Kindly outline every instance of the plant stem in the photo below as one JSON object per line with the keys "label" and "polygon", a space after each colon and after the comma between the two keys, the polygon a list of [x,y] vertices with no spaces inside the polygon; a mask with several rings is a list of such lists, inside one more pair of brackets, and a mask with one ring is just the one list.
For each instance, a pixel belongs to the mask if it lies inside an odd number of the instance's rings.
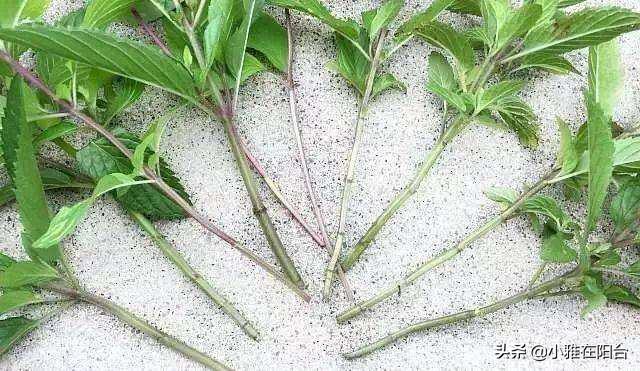
{"label": "plant stem", "polygon": [[[182,208],[185,214],[197,221],[204,228],[217,236],[271,274],[277,279],[283,282],[306,301],[310,300],[309,296],[292,283],[268,262],[246,248],[236,240],[200,214],[172,188],[168,185],[146,165],[143,169],[145,178],[154,181],[153,185],[180,207]],[[4,51],[0,50],[0,59],[6,62],[34,88],[41,91],[46,95],[63,110],[85,123],[89,127],[105,138],[130,160],[133,155],[131,150],[112,133],[98,123],[89,116],[79,111],[68,102],[56,96],[53,91],[28,70]]]}
{"label": "plant stem", "polygon": [[517,213],[522,204],[531,197],[539,192],[547,186],[546,180],[551,178],[557,173],[554,171],[545,176],[531,188],[519,196],[519,198],[507,209],[499,215],[493,218],[467,236],[454,247],[443,252],[434,258],[422,264],[402,279],[369,299],[360,302],[337,316],[337,321],[341,323],[353,318],[368,309],[388,298],[394,294],[400,293],[403,288],[408,286],[425,274],[431,270],[456,256],[473,243],[491,231]]}
{"label": "plant stem", "polygon": [[252,339],[257,340],[259,335],[258,331],[254,327],[240,312],[203,277],[200,273],[193,269],[176,248],[169,243],[159,232],[150,220],[140,213],[130,211],[129,213],[133,220],[140,225],[168,259],[188,278],[196,285],[215,303],[219,306],[222,311],[232,318],[235,323]]}
{"label": "plant stem", "polygon": [[[325,221],[317,200],[317,194],[313,186],[303,142],[301,129],[297,109],[297,101],[296,84],[294,80],[293,73],[295,42],[293,36],[293,28],[291,22],[291,17],[290,10],[285,7],[285,25],[287,30],[288,46],[289,44],[286,77],[286,84],[289,94],[289,104],[293,135],[295,139],[298,152],[298,157],[308,197],[320,232],[321,242],[320,246],[324,247],[331,258],[332,252],[331,242],[328,235]],[[337,266],[337,270],[338,276],[349,300],[355,302],[355,297],[353,291],[341,266]]]}
{"label": "plant stem", "polygon": [[432,149],[427,155],[415,176],[402,192],[396,196],[375,221],[355,246],[351,252],[342,262],[343,269],[348,270],[352,267],[371,243],[373,242],[380,231],[395,214],[417,191],[422,183],[429,174],[433,166],[438,160],[446,147],[455,134],[466,122],[466,118],[460,115],[449,127],[437,141]]}
{"label": "plant stem", "polygon": [[[278,200],[290,213],[294,220],[300,224],[303,228],[318,244],[322,245],[322,241],[304,219],[292,203],[285,198],[276,182],[271,179],[267,174],[263,167],[258,160],[248,149],[242,140],[240,140],[243,151],[256,171],[264,180],[270,190]],[[142,18],[138,15],[136,18],[145,32],[149,35],[157,46],[168,56],[173,57],[170,51],[158,36]],[[198,41],[190,25],[185,23],[183,26],[193,48],[197,57],[198,61],[204,63],[202,54],[202,50]],[[217,92],[217,88],[215,84],[211,83],[212,88]],[[136,16],[137,12],[134,7],[131,12]],[[221,103],[223,99],[216,97],[217,101]]]}
{"label": "plant stem", "polygon": [[239,169],[253,207],[254,214],[258,220],[269,245],[289,280],[301,288],[305,286],[291,259],[288,255],[272,222],[263,203],[251,173],[247,159],[242,150],[240,142],[236,134],[231,118],[224,118],[223,125],[228,138],[230,147]]}
{"label": "plant stem", "polygon": [[171,56],[171,52],[165,44],[144,20],[135,7],[131,9],[131,13],[145,33],[146,33],[151,37],[153,41],[166,55]]}
{"label": "plant stem", "polygon": [[546,268],[547,266],[547,262],[543,262],[534,273],[529,283],[528,288],[529,288],[533,287],[538,280],[539,279]]}
{"label": "plant stem", "polygon": [[243,139],[242,139],[234,126],[233,128],[242,150],[244,154],[249,161],[252,167],[256,172],[264,181],[267,186],[275,197],[291,215],[294,220],[307,232],[315,242],[321,246],[324,246],[324,242],[304,219],[300,213],[294,205],[284,197],[278,185],[266,172],[266,171],[257,158],[251,153]]}
{"label": "plant stem", "polygon": [[498,301],[486,306],[424,321],[408,326],[385,337],[371,344],[363,346],[352,352],[345,354],[344,357],[348,359],[358,358],[369,354],[411,334],[429,329],[440,327],[446,325],[479,317],[482,317],[523,301],[531,299],[541,294],[561,286],[567,282],[568,277],[563,275],[543,283],[533,288],[530,288],[508,298]]}
{"label": "plant stem", "polygon": [[387,31],[384,28],[380,33],[375,47],[375,51],[371,60],[370,67],[364,91],[361,100],[356,122],[354,141],[349,156],[346,175],[339,210],[339,220],[337,236],[335,242],[335,246],[332,252],[331,258],[326,270],[325,275],[323,291],[323,299],[328,300],[331,296],[334,277],[344,242],[347,215],[354,181],[357,156],[362,140],[362,136],[364,128],[364,122],[367,112],[383,46]]}
{"label": "plant stem", "polygon": [[214,370],[232,370],[219,362],[211,358],[207,355],[189,346],[177,339],[152,326],[147,322],[133,314],[124,308],[111,301],[85,291],[64,286],[53,283],[42,286],[44,288],[99,307],[109,312],[117,317],[124,322],[145,334],[153,338],[160,343],[176,351],[181,353],[188,358]]}

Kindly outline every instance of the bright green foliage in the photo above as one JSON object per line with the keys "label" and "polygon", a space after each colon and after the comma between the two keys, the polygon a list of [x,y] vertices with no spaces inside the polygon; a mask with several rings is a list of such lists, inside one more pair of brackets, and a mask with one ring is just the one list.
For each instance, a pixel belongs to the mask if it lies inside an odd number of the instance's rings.
{"label": "bright green foliage", "polygon": [[125,195],[132,186],[147,184],[151,181],[137,181],[128,175],[117,173],[113,173],[102,177],[98,182],[90,198],[77,203],[69,207],[67,206],[63,207],[52,220],[49,229],[34,244],[34,248],[46,248],[59,243],[66,237],[72,233],[85,216],[88,210],[97,199],[101,196],[112,191],[116,191],[119,197]]}
{"label": "bright green foliage", "polygon": [[549,54],[562,54],[570,51],[600,44],[609,41],[622,34],[636,30],[640,27],[640,14],[625,9],[614,7],[604,7],[606,8],[587,9],[574,13],[566,17],[558,19],[556,24],[552,30],[528,38],[524,50],[508,58],[507,61],[517,59],[535,53],[543,52]]}
{"label": "bright green foliage", "polygon": [[0,39],[18,43],[28,47],[92,66],[92,67],[161,88],[195,102],[197,97],[191,77],[186,69],[172,59],[162,54],[157,48],[136,42],[119,39],[109,34],[100,31],[75,28],[68,29],[48,26],[33,25],[29,26],[21,26],[15,29],[0,29]]}
{"label": "bright green foliage", "polygon": [[554,233],[544,239],[540,254],[540,258],[545,262],[560,263],[566,263],[574,261],[577,257],[576,251],[569,247],[565,239],[560,234]]}
{"label": "bright green foliage", "polygon": [[32,261],[21,261],[12,264],[2,272],[0,272],[0,287],[5,288],[19,288],[25,286],[32,286],[60,279],[58,272],[53,268],[46,264]]}
{"label": "bright green foliage", "polygon": [[40,321],[33,320],[23,317],[14,317],[0,320],[0,355],[3,355],[9,351],[15,344],[40,325]]}
{"label": "bright green foliage", "polygon": [[270,4],[297,10],[310,15],[318,19],[349,40],[358,40],[360,33],[360,28],[354,21],[350,20],[347,21],[339,19],[332,15],[328,9],[318,0],[267,0]]}
{"label": "bright green foliage", "polygon": [[604,116],[610,120],[613,116],[614,111],[619,99],[623,84],[622,68],[620,62],[617,40],[613,40],[590,48],[589,55],[589,72],[588,76],[589,86],[589,90],[593,95],[594,102],[598,103],[603,112]]}
{"label": "bright green foliage", "polygon": [[614,143],[611,135],[610,122],[606,117],[599,104],[594,101],[593,96],[587,95],[589,154],[589,176],[588,185],[589,189],[588,200],[588,214],[586,228],[589,232],[593,229],[601,213],[602,205],[606,196],[608,187],[612,177],[614,162]]}
{"label": "bright green foliage", "polygon": [[20,78],[14,78],[7,99],[7,105],[1,134],[7,170],[14,186],[15,193],[19,208],[21,222],[23,229],[22,238],[25,249],[32,259],[41,259],[48,262],[53,262],[60,258],[61,253],[57,246],[52,246],[45,250],[37,250],[32,248],[33,242],[46,232],[49,226],[50,212],[46,201],[33,143],[33,136],[32,125],[26,122],[25,101],[25,90],[28,89]]}
{"label": "bright green foliage", "polygon": [[610,209],[610,214],[615,226],[615,230],[618,234],[630,228],[635,231],[637,228],[637,222],[640,217],[640,184],[637,179],[628,180],[621,188],[612,202]]}
{"label": "bright green foliage", "polygon": [[42,302],[43,300],[40,296],[36,294],[31,291],[20,289],[22,290],[5,290],[0,297],[0,314],[4,314],[10,311],[14,310],[33,304],[37,304]]}
{"label": "bright green foliage", "polygon": [[[119,150],[106,140],[101,138],[90,143],[77,153],[76,159],[80,170],[85,174],[96,180],[113,173],[132,174],[134,169],[130,160],[125,157]],[[169,219],[184,218],[184,213],[181,208],[150,184],[143,184],[131,188],[127,193],[118,197],[119,201],[127,208],[141,213],[153,219]],[[160,176],[168,184],[184,199],[188,201],[189,197],[184,188],[173,172],[162,159],[159,159]],[[116,129],[115,133],[122,142],[133,151],[140,144],[140,140],[132,134],[120,129]],[[152,151],[147,151],[147,156],[153,156]]]}
{"label": "bright green foliage", "polygon": [[82,26],[88,28],[104,28],[113,22],[129,16],[132,8],[144,2],[143,0],[91,0],[86,8],[86,14],[83,21]]}

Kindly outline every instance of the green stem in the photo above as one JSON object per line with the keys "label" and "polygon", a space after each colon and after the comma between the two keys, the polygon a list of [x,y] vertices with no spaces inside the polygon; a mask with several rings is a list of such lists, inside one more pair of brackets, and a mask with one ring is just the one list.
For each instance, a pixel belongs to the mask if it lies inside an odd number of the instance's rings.
{"label": "green stem", "polygon": [[155,227],[151,221],[141,214],[130,210],[129,214],[146,232],[167,258],[190,280],[197,286],[215,303],[220,307],[222,311],[232,318],[235,323],[252,339],[257,340],[259,335],[258,331],[254,327],[224,296],[217,292],[215,288],[198,272],[189,265],[180,252],[163,237]]}
{"label": "green stem", "polygon": [[541,294],[561,286],[567,282],[568,277],[564,275],[543,283],[533,288],[528,289],[510,297],[493,303],[486,306],[424,321],[406,327],[400,330],[396,331],[381,339],[373,343],[363,346],[352,352],[345,354],[344,357],[348,359],[358,358],[367,355],[411,334],[447,325],[461,321],[469,320],[475,318],[482,317],[510,306],[533,298]]}
{"label": "green stem", "polygon": [[546,268],[547,266],[547,262],[543,262],[535,272],[530,281],[528,287],[533,287],[538,280],[539,279]]}
{"label": "green stem", "polygon": [[351,252],[342,262],[342,266],[344,270],[349,270],[357,261],[363,253],[374,240],[380,231],[395,214],[417,191],[422,183],[427,177],[433,166],[440,157],[446,147],[466,121],[463,116],[459,116],[456,120],[438,140],[423,162],[415,176],[402,192],[396,196],[358,242]]}
{"label": "green stem", "polygon": [[326,301],[330,298],[337,266],[344,243],[346,222],[346,218],[348,211],[355,175],[357,155],[362,141],[362,136],[364,128],[364,121],[370,101],[372,91],[386,35],[386,30],[382,30],[378,38],[374,54],[372,58],[364,91],[360,103],[359,111],[357,116],[354,141],[349,156],[346,177],[342,192],[339,215],[339,223],[337,235],[334,248],[328,265],[325,274],[323,293],[323,297]]}
{"label": "green stem", "polygon": [[551,172],[532,187],[521,195],[509,208],[499,215],[493,218],[467,236],[454,247],[445,251],[434,258],[424,263],[410,273],[402,279],[369,299],[360,302],[343,312],[337,316],[337,321],[341,323],[355,317],[361,313],[397,293],[431,270],[456,256],[473,243],[494,229],[515,214],[526,200],[539,192],[547,186],[546,180],[555,175],[555,172]]}
{"label": "green stem", "polygon": [[305,285],[296,269],[294,264],[285,249],[260,196],[247,160],[235,131],[233,124],[230,118],[225,118],[222,121],[226,134],[228,138],[230,147],[239,169],[253,207],[254,214],[257,218],[270,247],[284,271],[287,277],[295,284],[302,289]]}
{"label": "green stem", "polygon": [[133,314],[124,308],[111,301],[90,293],[83,290],[74,289],[56,284],[49,284],[42,287],[44,288],[99,307],[109,312],[117,317],[124,322],[145,334],[153,338],[160,343],[176,351],[181,353],[188,358],[199,363],[213,370],[232,370],[219,362],[211,358],[207,355],[189,346],[177,339],[152,326],[147,322]]}

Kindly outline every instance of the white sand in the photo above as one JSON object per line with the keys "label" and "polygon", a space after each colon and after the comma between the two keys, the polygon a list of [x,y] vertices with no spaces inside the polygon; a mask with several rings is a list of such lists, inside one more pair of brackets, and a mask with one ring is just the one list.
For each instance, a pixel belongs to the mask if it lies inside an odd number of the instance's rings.
{"label": "white sand", "polygon": [[[584,320],[578,315],[584,300],[572,297],[529,302],[473,322],[416,335],[361,360],[346,362],[339,354],[414,321],[450,313],[507,296],[523,288],[537,266],[540,241],[524,219],[513,220],[474,245],[453,262],[433,271],[401,294],[345,325],[337,326],[333,315],[350,305],[339,287],[334,303],[324,304],[319,297],[327,255],[285,215],[263,186],[262,190],[283,240],[315,298],[309,305],[301,302],[286,289],[191,221],[159,223],[159,228],[185,254],[186,258],[248,316],[263,334],[259,344],[250,340],[173,267],[139,228],[110,198],[99,202],[75,234],[63,244],[85,288],[116,301],[170,333],[238,370],[433,369],[640,369],[640,318],[637,311],[621,305],[610,305]],[[534,181],[553,164],[557,146],[555,116],[560,116],[577,127],[585,117],[581,95],[586,80],[581,75],[536,77],[523,94],[541,118],[541,146],[535,151],[522,148],[514,135],[480,127],[472,128],[454,141],[420,191],[387,227],[349,275],[358,298],[364,299],[401,277],[420,262],[447,248],[498,211],[481,193],[489,186],[521,187]],[[356,188],[348,221],[348,246],[352,246],[393,196],[402,188],[435,140],[440,126],[439,100],[424,90],[430,46],[414,41],[400,51],[387,68],[408,85],[408,93],[389,92],[373,103],[358,167]],[[200,369],[198,365],[129,328],[101,310],[79,304],[43,326],[3,358],[0,368],[10,370],[117,370]],[[313,177],[331,233],[336,232],[337,210],[356,109],[354,91],[323,66],[335,56],[331,35],[327,27],[295,13],[300,114]],[[263,256],[275,262],[251,213],[248,199],[219,124],[192,109],[173,122],[165,137],[164,152],[192,195],[196,208]],[[265,74],[247,83],[241,96],[240,123],[242,134],[290,199],[312,220],[288,120],[287,96],[280,76]],[[494,351],[501,342],[510,345],[621,344],[630,351],[628,361],[497,360]],[[616,118],[627,127],[640,122],[640,32],[621,38],[627,85]],[[120,118],[123,126],[139,132],[174,99],[149,88],[141,101]],[[0,209],[0,246],[14,255],[19,254],[19,225],[16,207]],[[366,1],[334,1],[331,7],[338,15],[354,17],[371,5]],[[80,0],[53,0],[51,16],[58,16],[81,4]],[[589,1],[589,5],[612,4],[640,10],[638,0]],[[50,199],[56,208],[79,198],[57,194]],[[424,1],[410,1],[400,16],[405,19]],[[581,71],[586,71],[585,52],[571,55]]]}

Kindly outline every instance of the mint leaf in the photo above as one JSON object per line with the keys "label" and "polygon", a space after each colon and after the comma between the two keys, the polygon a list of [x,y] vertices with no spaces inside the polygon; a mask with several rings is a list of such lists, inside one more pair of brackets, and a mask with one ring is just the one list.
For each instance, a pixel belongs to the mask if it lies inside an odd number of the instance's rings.
{"label": "mint leaf", "polygon": [[267,14],[262,14],[252,25],[248,37],[247,48],[255,50],[259,52],[265,56],[273,66],[281,72],[285,72],[287,68],[288,50],[288,39],[286,31],[275,19]]}
{"label": "mint leaf", "polygon": [[414,15],[406,22],[399,27],[397,34],[399,38],[406,37],[411,34],[416,28],[420,28],[435,20],[441,13],[453,4],[456,0],[435,0],[424,10]]}
{"label": "mint leaf", "polygon": [[589,90],[593,96],[594,100],[601,108],[605,117],[610,121],[619,100],[623,85],[622,69],[618,47],[617,40],[613,40],[593,47],[589,51],[589,72],[588,76]]}
{"label": "mint leaf", "polygon": [[447,103],[462,112],[466,112],[467,108],[464,98],[458,93],[459,89],[459,85],[455,77],[453,69],[443,55],[436,52],[432,52],[429,57],[429,65],[428,82],[426,86],[426,89],[437,95]]}
{"label": "mint leaf", "polygon": [[7,288],[19,288],[25,286],[32,286],[60,279],[58,272],[53,268],[51,266],[33,261],[20,261],[9,266],[5,271],[0,273],[0,287]]}
{"label": "mint leaf", "polygon": [[615,197],[613,198],[610,209],[610,214],[615,226],[616,233],[620,233],[628,228],[636,222],[640,216],[640,185],[636,179],[627,182],[623,185]]}
{"label": "mint leaf", "polygon": [[15,77],[9,90],[1,134],[7,170],[14,186],[15,194],[19,207],[20,219],[23,229],[22,239],[25,250],[30,257],[35,260],[41,259],[47,262],[54,262],[60,258],[61,252],[58,246],[52,246],[45,250],[38,250],[33,248],[32,243],[46,232],[49,226],[50,218],[50,211],[46,200],[34,149],[32,127],[26,120],[25,103],[25,92],[26,86],[21,78]]}
{"label": "mint leaf", "polygon": [[[76,157],[80,171],[94,179],[99,179],[109,174],[116,173],[131,174],[134,168],[130,160],[120,153],[121,152],[105,139],[99,138],[89,144],[78,152]],[[181,208],[150,184],[141,184],[133,187],[125,194],[117,198],[123,205],[131,210],[139,212],[152,219],[175,219],[184,218],[184,213]],[[168,184],[184,199],[189,201],[189,197],[184,188],[164,160],[159,159],[160,176]],[[123,130],[119,129],[114,131],[116,135],[132,152],[141,142],[137,137]],[[152,151],[147,151],[147,156],[153,155]]]}
{"label": "mint leaf", "polygon": [[588,129],[589,166],[588,185],[589,189],[588,198],[586,230],[589,232],[594,229],[601,213],[602,205],[607,194],[607,190],[611,181],[614,163],[614,144],[610,128],[610,122],[605,115],[599,104],[594,101],[594,95],[587,93]]}
{"label": "mint leaf", "polygon": [[434,21],[424,26],[415,30],[415,34],[421,37],[434,46],[444,49],[453,56],[461,68],[463,73],[469,71],[475,66],[475,57],[473,49],[465,36],[448,25],[437,21]]}
{"label": "mint leaf", "polygon": [[18,309],[26,306],[43,302],[43,299],[38,295],[31,291],[25,290],[19,290],[15,291],[11,290],[5,290],[0,297],[0,314],[4,314],[10,311]]}
{"label": "mint leaf", "polygon": [[603,7],[605,8],[585,9],[560,20],[550,40],[542,40],[529,44],[524,50],[504,60],[506,62],[520,58],[535,53],[543,51],[550,54],[562,54],[574,50],[596,45],[611,40],[624,33],[630,32],[640,28],[640,14],[624,9],[616,7]]}
{"label": "mint leaf", "polygon": [[566,240],[558,234],[554,233],[544,239],[543,245],[540,254],[541,259],[546,262],[555,263],[568,263],[576,260],[577,256],[577,252],[568,246]]}
{"label": "mint leaf", "polygon": [[605,289],[604,293],[608,300],[615,301],[621,303],[629,304],[636,307],[640,307],[640,298],[636,295],[629,289],[623,286],[616,285],[612,285]]}
{"label": "mint leaf", "polygon": [[184,67],[174,60],[166,56],[158,48],[141,43],[119,39],[109,34],[100,31],[75,28],[66,28],[47,26],[31,25],[18,27],[14,29],[0,29],[0,39],[21,44],[27,47],[46,52],[65,58],[92,66],[101,70],[122,76],[161,88],[194,102],[198,100],[193,81],[191,77]]}
{"label": "mint leaf", "polygon": [[556,120],[558,125],[560,134],[560,148],[557,160],[558,165],[560,165],[561,169],[558,176],[562,176],[570,173],[575,169],[579,162],[578,152],[575,145],[571,131],[567,123],[561,119]]}
{"label": "mint leaf", "polygon": [[4,355],[16,345],[18,341],[25,337],[28,333],[32,331],[40,325],[40,322],[28,319],[24,317],[13,317],[1,320],[0,321],[0,355]]}

